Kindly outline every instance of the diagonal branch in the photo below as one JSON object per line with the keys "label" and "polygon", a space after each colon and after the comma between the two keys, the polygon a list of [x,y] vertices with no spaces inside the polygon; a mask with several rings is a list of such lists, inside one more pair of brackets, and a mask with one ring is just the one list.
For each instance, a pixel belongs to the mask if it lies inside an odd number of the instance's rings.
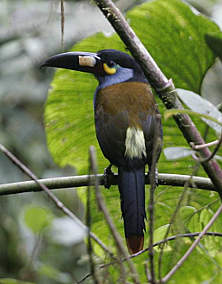
{"label": "diagonal branch", "polygon": [[[141,66],[145,74],[165,105],[169,109],[174,108],[179,109],[183,109],[183,107],[177,96],[172,80],[168,80],[159,68],[153,59],[127,22],[119,10],[111,0],[94,0],[94,1],[111,24],[122,40]],[[205,144],[204,140],[191,119],[187,114],[178,114],[173,116],[189,145],[191,141],[197,145]],[[218,193],[222,196],[222,171],[218,163],[213,160],[208,161],[204,161],[202,165],[207,174],[210,178],[217,189]],[[200,155],[202,159],[206,159],[212,154],[208,148],[204,148],[199,150]]]}
{"label": "diagonal branch", "polygon": [[[19,160],[8,150],[1,144],[0,145],[0,151],[4,153],[16,166],[37,184],[39,188],[45,192],[58,208],[59,209],[61,210],[85,231],[87,231],[87,227],[74,215],[72,211],[71,211],[50,191],[45,184],[41,183],[37,178],[31,171],[29,168],[28,168]],[[110,252],[110,251],[106,246],[94,233],[90,232],[90,236],[94,239],[102,249],[106,252],[114,259],[115,259],[112,252]]]}
{"label": "diagonal branch", "polygon": [[[122,239],[117,231],[108,211],[106,206],[102,195],[99,188],[99,185],[97,177],[97,167],[95,153],[95,149],[92,145],[89,150],[90,160],[90,164],[93,172],[95,176],[95,184],[96,198],[99,208],[103,213],[106,222],[110,230],[112,236],[119,251],[120,255],[124,256],[126,258],[128,257],[128,254],[123,244],[123,243]],[[127,259],[127,262],[130,270],[133,283],[139,284],[140,283],[138,274],[137,273],[136,269],[133,263],[130,259]]]}

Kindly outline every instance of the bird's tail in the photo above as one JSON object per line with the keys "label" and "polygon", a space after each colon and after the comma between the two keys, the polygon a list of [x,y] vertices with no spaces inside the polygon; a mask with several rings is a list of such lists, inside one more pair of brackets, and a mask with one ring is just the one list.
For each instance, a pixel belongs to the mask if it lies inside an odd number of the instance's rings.
{"label": "bird's tail", "polygon": [[143,231],[145,230],[145,226],[144,219],[146,218],[145,207],[145,167],[142,168],[130,170],[125,169],[120,167],[118,170],[119,178],[119,182],[118,182],[120,194],[121,202],[121,208],[124,221],[124,228],[127,245],[130,253],[135,253],[143,249],[144,237]]}

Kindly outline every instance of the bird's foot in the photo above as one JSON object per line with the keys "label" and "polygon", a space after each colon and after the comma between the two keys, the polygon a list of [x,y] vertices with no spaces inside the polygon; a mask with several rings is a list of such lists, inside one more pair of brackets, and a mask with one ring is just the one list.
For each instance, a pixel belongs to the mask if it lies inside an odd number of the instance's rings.
{"label": "bird's foot", "polygon": [[113,178],[114,174],[111,169],[112,165],[111,163],[106,169],[105,167],[104,174],[104,187],[108,189],[109,189],[112,184],[111,182],[112,180],[112,176]]}
{"label": "bird's foot", "polygon": [[[158,187],[159,184],[158,179],[158,170],[156,167],[155,170],[154,179],[155,187]],[[148,178],[150,183],[151,183],[150,176],[150,170],[148,173]]]}

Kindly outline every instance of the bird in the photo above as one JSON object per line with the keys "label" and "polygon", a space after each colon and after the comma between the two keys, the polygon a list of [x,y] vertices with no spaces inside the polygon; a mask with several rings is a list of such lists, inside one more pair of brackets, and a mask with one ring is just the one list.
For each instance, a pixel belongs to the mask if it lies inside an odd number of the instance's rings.
{"label": "bird", "polygon": [[[94,118],[96,134],[97,139],[103,154],[110,164],[105,171],[107,175],[112,174],[111,168],[114,164],[118,169],[118,186],[120,195],[122,216],[127,247],[130,254],[136,253],[143,249],[144,239],[146,213],[145,206],[145,169],[148,164],[149,172],[153,161],[155,168],[161,152],[163,133],[159,110],[152,92],[151,86],[140,66],[134,58],[127,53],[113,49],[105,49],[97,52],[66,52],[55,55],[47,59],[42,66],[69,69],[93,74],[98,81],[98,85],[94,93]],[[155,146],[157,149],[155,155],[153,154]],[[158,139],[157,147],[155,137],[159,138]],[[106,183],[106,187],[111,186]]]}

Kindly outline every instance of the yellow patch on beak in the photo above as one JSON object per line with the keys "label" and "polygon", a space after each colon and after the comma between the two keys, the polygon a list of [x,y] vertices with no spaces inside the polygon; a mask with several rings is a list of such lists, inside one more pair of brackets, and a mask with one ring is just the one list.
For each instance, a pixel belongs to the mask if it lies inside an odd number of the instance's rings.
{"label": "yellow patch on beak", "polygon": [[96,64],[96,59],[94,57],[90,56],[79,56],[79,65],[81,66],[94,67]]}

